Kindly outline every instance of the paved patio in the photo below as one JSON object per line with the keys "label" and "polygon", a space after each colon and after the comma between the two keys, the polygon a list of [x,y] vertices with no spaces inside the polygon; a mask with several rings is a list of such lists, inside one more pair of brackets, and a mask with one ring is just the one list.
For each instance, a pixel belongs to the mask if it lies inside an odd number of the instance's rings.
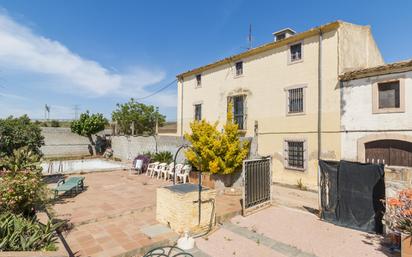
{"label": "paved patio", "polygon": [[197,249],[195,256],[229,257],[238,256],[236,257],[261,256],[274,256],[278,257],[282,256],[329,257],[366,256],[375,257],[392,256],[381,247],[380,243],[381,237],[379,236],[337,226],[320,220],[314,215],[308,212],[284,207],[272,207],[254,214],[247,217],[237,216],[229,222],[223,224],[221,228],[206,238],[196,239]]}
{"label": "paved patio", "polygon": [[[127,171],[115,171],[109,172],[84,174],[86,190],[73,198],[62,197],[53,207],[55,214],[58,218],[70,221],[75,227],[63,235],[75,256],[136,256],[156,246],[169,244],[177,238],[176,234],[158,223],[155,218],[156,206],[156,188],[172,183],[150,178],[145,175],[129,175]],[[216,212],[221,221],[240,213],[240,196],[220,196],[217,200]]]}

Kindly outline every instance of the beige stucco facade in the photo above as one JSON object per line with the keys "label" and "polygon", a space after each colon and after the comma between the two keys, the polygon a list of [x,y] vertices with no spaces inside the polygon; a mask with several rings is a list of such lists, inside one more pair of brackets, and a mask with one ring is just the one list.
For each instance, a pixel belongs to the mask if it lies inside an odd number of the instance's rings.
{"label": "beige stucco facade", "polygon": [[[194,104],[202,104],[202,118],[212,122],[217,121],[222,125],[226,119],[227,103],[228,96],[245,95],[245,136],[258,136],[258,153],[263,156],[272,155],[273,163],[273,181],[281,183],[296,184],[298,179],[308,186],[314,188],[317,183],[318,133],[318,87],[321,82],[321,159],[340,159],[341,153],[340,138],[340,93],[338,76],[341,72],[383,64],[383,60],[371,34],[370,27],[355,25],[343,22],[334,22],[290,37],[280,41],[271,43],[182,74],[178,75],[178,108],[177,113],[178,131],[180,135],[190,130],[189,124],[194,120]],[[285,142],[289,139],[305,140],[305,157],[306,165],[304,170],[285,169]],[[288,105],[287,88],[302,87],[304,91],[303,112],[298,114],[288,114],[287,109]],[[291,63],[289,57],[290,45],[302,41],[302,57],[300,61]],[[243,61],[243,75],[235,77],[235,64],[239,61]],[[202,75],[201,87],[196,86],[196,74]],[[321,38],[321,48],[319,43]]]}

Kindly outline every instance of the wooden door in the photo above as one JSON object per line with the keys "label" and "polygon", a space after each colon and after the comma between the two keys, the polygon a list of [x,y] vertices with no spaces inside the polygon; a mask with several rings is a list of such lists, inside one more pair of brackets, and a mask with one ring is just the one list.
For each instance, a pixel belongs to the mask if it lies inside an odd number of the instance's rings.
{"label": "wooden door", "polygon": [[403,166],[412,167],[412,143],[406,141],[396,140],[379,140],[377,141],[373,141],[365,144],[365,159],[367,163],[372,163],[383,164],[393,166]]}

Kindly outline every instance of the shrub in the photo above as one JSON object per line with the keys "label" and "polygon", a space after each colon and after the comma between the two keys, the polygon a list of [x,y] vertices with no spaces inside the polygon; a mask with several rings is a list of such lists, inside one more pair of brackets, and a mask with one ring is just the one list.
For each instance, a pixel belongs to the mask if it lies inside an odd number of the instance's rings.
{"label": "shrub", "polygon": [[145,152],[141,155],[144,155],[151,159],[152,160],[153,160],[155,153],[153,153],[149,151]]}
{"label": "shrub", "polygon": [[24,148],[17,150],[15,150],[13,155],[2,160],[2,167],[8,169],[3,169],[0,175],[0,211],[10,211],[17,214],[23,213],[26,216],[34,215],[36,207],[39,207],[45,204],[47,193],[47,189],[45,184],[42,180],[41,169],[38,165],[39,157],[27,149],[29,148]]}
{"label": "shrub", "polygon": [[45,251],[58,250],[55,245],[56,239],[55,230],[63,224],[60,223],[53,225],[50,221],[46,224],[42,224],[35,218],[26,218],[22,215],[18,215],[8,212],[0,213],[0,251],[37,251],[41,250]]}
{"label": "shrub", "polygon": [[[233,113],[230,111],[227,116],[227,121],[222,132],[218,131],[217,127],[218,123],[210,124],[204,120],[200,121],[196,121],[190,124],[192,132],[191,134],[186,133],[185,137],[192,145],[193,149],[189,149],[185,154],[189,162],[199,171],[223,174],[230,174],[236,172],[242,166],[243,160],[247,157],[249,150],[249,142],[245,141],[241,142],[237,124],[233,123]],[[228,110],[232,110],[231,106],[229,106]]]}
{"label": "shrub", "polygon": [[395,231],[399,233],[404,233],[412,236],[412,189],[406,189],[399,192],[398,197],[388,198],[386,211],[384,216],[384,220],[386,225],[390,230]]}
{"label": "shrub", "polygon": [[5,171],[1,177],[0,192],[1,197],[0,200],[0,209],[4,210],[8,210],[18,214],[21,213],[27,216],[34,215],[36,207],[44,204],[46,197],[46,188],[43,182],[42,182],[40,173],[28,170],[22,171]]}
{"label": "shrub", "polygon": [[160,151],[162,152],[155,153],[152,158],[153,158],[153,161],[155,161],[163,163],[171,163],[173,160],[173,154],[171,152],[167,151]]}
{"label": "shrub", "polygon": [[39,165],[40,163],[40,156],[39,156],[32,151],[26,146],[19,149],[13,151],[12,155],[8,156],[6,156],[2,159],[0,161],[0,169],[3,169],[16,172],[22,170],[40,171],[41,169]]}
{"label": "shrub", "polygon": [[51,127],[60,127],[60,122],[56,120],[52,120],[50,124]]}
{"label": "shrub", "polygon": [[12,155],[13,151],[22,147],[27,146],[29,150],[38,155],[41,155],[40,147],[44,144],[44,138],[41,134],[41,129],[39,125],[31,122],[27,115],[25,115],[18,118],[15,118],[11,116],[5,119],[0,119],[0,157],[5,156]]}

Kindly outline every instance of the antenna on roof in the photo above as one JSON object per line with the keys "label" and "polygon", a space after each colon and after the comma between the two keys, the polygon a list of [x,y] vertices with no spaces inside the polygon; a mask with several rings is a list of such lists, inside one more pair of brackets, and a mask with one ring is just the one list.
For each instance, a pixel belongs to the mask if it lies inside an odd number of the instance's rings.
{"label": "antenna on roof", "polygon": [[250,22],[249,26],[249,30],[248,41],[249,45],[248,46],[248,50],[252,49],[252,25]]}

